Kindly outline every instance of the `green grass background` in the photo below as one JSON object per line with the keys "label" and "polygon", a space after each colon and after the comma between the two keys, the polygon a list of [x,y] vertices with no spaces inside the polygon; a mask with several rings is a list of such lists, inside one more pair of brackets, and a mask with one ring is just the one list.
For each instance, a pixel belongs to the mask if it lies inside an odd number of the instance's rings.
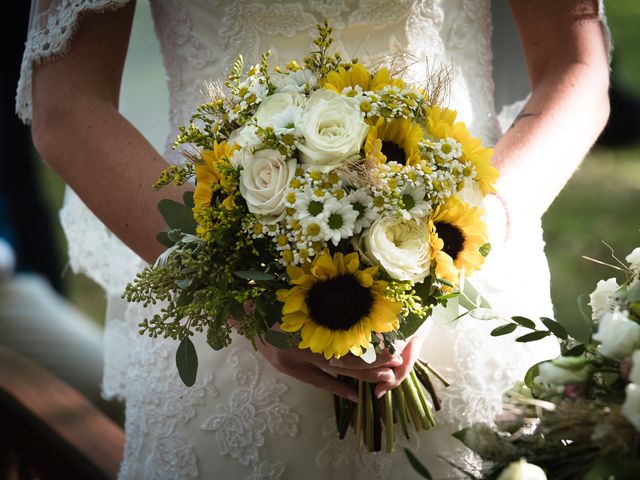
{"label": "green grass background", "polygon": [[[621,259],[640,243],[640,146],[621,149],[596,148],[590,154],[543,219],[546,247],[552,275],[552,295],[556,310],[556,317],[575,334],[584,334],[584,325],[577,309],[576,299],[580,294],[592,291],[598,279],[614,276],[615,271],[582,259],[583,255],[605,260],[610,259],[610,251],[602,242],[610,244]],[[134,100],[145,101],[158,111],[159,115],[148,110],[136,111],[134,107],[129,113],[134,124],[146,125],[145,119],[166,116],[167,102],[155,102],[156,92],[167,91],[155,40],[145,33],[150,27],[147,11],[147,16],[139,16],[134,34],[132,56],[128,60],[126,76],[135,77],[136,83],[145,85],[145,89],[123,91],[124,103],[136,105]],[[640,41],[640,2],[636,0],[614,0],[606,2],[610,26],[616,48],[615,76],[622,86],[640,96],[640,57],[636,54]],[[90,281],[65,269],[65,275],[68,286],[68,296],[77,306],[99,322],[103,321],[105,301],[102,291]],[[40,174],[47,200],[55,212],[62,203],[63,184],[43,163]],[[166,133],[159,125],[144,133],[158,144]],[[66,249],[62,233],[58,231],[61,258],[66,258]]]}

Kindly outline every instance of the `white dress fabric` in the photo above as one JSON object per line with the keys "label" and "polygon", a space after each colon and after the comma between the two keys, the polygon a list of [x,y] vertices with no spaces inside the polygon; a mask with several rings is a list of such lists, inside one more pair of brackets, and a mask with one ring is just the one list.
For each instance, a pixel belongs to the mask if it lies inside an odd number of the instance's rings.
{"label": "white dress fabric", "polygon": [[[136,305],[127,306],[117,297],[143,263],[95,218],[70,189],[61,216],[69,241],[71,265],[77,271],[84,272],[105,288],[110,299],[106,331],[104,394],[126,400],[126,448],[120,479],[191,479],[195,478],[264,479],[380,479],[417,478],[400,447],[409,446],[438,479],[456,477],[456,471],[436,457],[440,456],[471,469],[475,462],[449,433],[474,421],[489,420],[500,409],[502,393],[534,363],[558,355],[554,340],[523,344],[514,343],[513,336],[494,338],[487,333],[500,323],[464,317],[453,325],[445,314],[433,319],[422,355],[452,383],[440,392],[444,407],[435,415],[440,426],[397,445],[395,454],[371,454],[355,449],[353,439],[337,440],[331,396],[277,372],[241,338],[228,349],[217,353],[207,346],[203,335],[195,337],[200,366],[195,386],[183,387],[174,365],[176,342],[139,336],[137,325],[148,312]],[[431,66],[445,63],[454,67],[450,102],[473,133],[492,146],[502,134],[493,105],[490,40],[491,28],[489,0],[322,0],[298,1],[151,0],[151,8],[168,78],[171,126],[169,142],[202,98],[204,81],[223,77],[237,54],[242,52],[248,65],[257,61],[261,52],[271,48],[273,65],[300,57],[308,50],[317,23],[327,20],[333,25],[336,49],[364,59],[403,50],[421,61],[410,68],[416,80]],[[495,245],[483,269],[471,278],[499,315],[552,316],[549,288],[549,275],[539,219],[532,219],[502,245]],[[32,63],[66,53],[81,12],[98,12],[126,4],[126,0],[59,0],[52,9],[33,18],[17,100],[19,114],[28,122],[31,113],[30,86]],[[167,148],[167,161],[180,160]]]}

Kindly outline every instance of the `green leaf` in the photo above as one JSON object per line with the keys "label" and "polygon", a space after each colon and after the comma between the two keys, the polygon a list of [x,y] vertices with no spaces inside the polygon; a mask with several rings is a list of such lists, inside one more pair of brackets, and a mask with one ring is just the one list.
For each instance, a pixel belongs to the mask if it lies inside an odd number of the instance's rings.
{"label": "green leaf", "polygon": [[269,330],[264,333],[262,337],[264,341],[277,348],[287,350],[293,347],[289,341],[289,337],[286,333],[272,330]]}
{"label": "green leaf", "polygon": [[158,204],[158,208],[170,229],[178,229],[185,233],[195,234],[196,228],[196,224],[193,218],[192,209],[178,202],[168,199],[163,199]]}
{"label": "green leaf", "polygon": [[640,301],[640,281],[638,281],[627,291],[626,298],[627,302],[632,303]]}
{"label": "green leaf", "polygon": [[195,383],[197,374],[198,364],[198,359],[196,351],[191,339],[187,336],[182,339],[176,352],[176,363],[179,375],[184,384],[189,387]]}
{"label": "green leaf", "polygon": [[416,472],[423,478],[428,480],[432,480],[433,478],[428,470],[416,457],[409,449],[405,447],[404,450],[409,462]]}
{"label": "green leaf", "polygon": [[513,323],[509,323],[509,324],[502,325],[497,327],[490,332],[491,337],[492,336],[499,336],[506,335],[513,332],[517,327],[517,324]]}
{"label": "green leaf", "polygon": [[175,245],[175,242],[169,238],[168,233],[167,231],[164,231],[157,234],[156,237],[159,243],[168,248],[169,248]]}
{"label": "green leaf", "polygon": [[469,428],[465,428],[452,433],[452,436],[460,441],[466,445],[465,440],[466,435],[469,430]]}
{"label": "green leaf", "polygon": [[266,272],[256,271],[234,271],[233,273],[236,277],[248,280],[261,281],[266,281],[275,280],[276,278],[274,275]]}
{"label": "green leaf", "polygon": [[562,325],[555,321],[549,318],[545,317],[540,317],[540,319],[547,329],[557,337],[561,339],[568,339],[568,334],[566,330]]}
{"label": "green leaf", "polygon": [[490,243],[486,243],[482,245],[479,250],[480,254],[484,257],[487,257],[489,254],[492,248]]}
{"label": "green leaf", "polygon": [[409,312],[402,320],[400,323],[399,331],[401,335],[405,338],[407,338],[414,334],[417,330],[423,323],[428,317],[428,314],[423,318],[412,312]]}
{"label": "green leaf", "polygon": [[193,209],[195,205],[194,196],[194,192],[192,191],[188,191],[184,193],[183,197],[184,205],[191,210],[192,209]]}
{"label": "green leaf", "polygon": [[179,307],[183,307],[189,305],[193,300],[193,294],[190,292],[182,291],[179,296],[176,302],[176,306]]}
{"label": "green leaf", "polygon": [[568,350],[562,353],[562,356],[579,356],[583,354],[586,350],[586,348],[584,344],[578,344],[568,349]]}
{"label": "green leaf", "polygon": [[524,343],[534,341],[540,340],[550,335],[550,331],[535,331],[533,332],[532,332],[516,338],[516,342]]}
{"label": "green leaf", "polygon": [[526,328],[528,328],[534,330],[536,329],[536,325],[535,322],[525,317],[519,316],[514,316],[512,317],[511,317],[513,321]]}

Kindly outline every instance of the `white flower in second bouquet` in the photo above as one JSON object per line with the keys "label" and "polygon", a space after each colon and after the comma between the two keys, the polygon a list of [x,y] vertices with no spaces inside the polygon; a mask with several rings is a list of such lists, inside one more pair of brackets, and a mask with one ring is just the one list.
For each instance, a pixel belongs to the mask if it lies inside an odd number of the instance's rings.
{"label": "white flower in second bouquet", "polygon": [[589,359],[582,357],[563,357],[561,356],[551,361],[543,363],[539,365],[539,373],[535,381],[549,385],[563,385],[581,383],[585,381],[591,373],[592,369]]}
{"label": "white flower in second bouquet", "polygon": [[626,396],[621,409],[622,413],[634,426],[640,432],[640,385],[632,383],[627,385],[625,390]]}
{"label": "white flower in second bouquet", "polygon": [[543,469],[537,465],[528,463],[525,459],[519,459],[521,460],[509,464],[501,473],[497,480],[546,480],[547,478]]}
{"label": "white flower in second bouquet", "polygon": [[636,272],[640,272],[640,247],[636,247],[625,259],[630,265],[632,270]]}
{"label": "white flower in second bouquet", "polygon": [[610,279],[598,281],[596,288],[589,296],[590,300],[589,304],[592,308],[594,318],[597,318],[607,311],[610,311],[613,304],[613,296],[615,292],[619,287],[615,278],[610,278]]}
{"label": "white flower in second bouquet", "polygon": [[283,214],[285,209],[284,196],[289,184],[295,175],[296,163],[295,159],[287,159],[276,150],[260,150],[244,161],[244,167],[241,171],[239,185],[240,193],[246,201],[250,212],[259,215],[271,217],[274,222]]}
{"label": "white flower in second bouquet", "polygon": [[407,221],[400,217],[383,216],[375,222],[371,226],[364,234],[365,249],[368,257],[373,259],[383,267],[392,278],[403,281],[422,282],[429,272],[430,262],[430,252],[426,220],[422,218],[413,218]]}
{"label": "white flower in second bouquet", "polygon": [[618,360],[622,360],[630,356],[634,350],[640,347],[640,325],[629,319],[625,313],[618,310],[604,314],[600,321],[598,331],[593,335],[593,339],[600,342],[599,351],[605,356]]}
{"label": "white flower in second bouquet", "polygon": [[289,107],[301,107],[304,100],[303,96],[297,93],[282,92],[280,93],[275,93],[265,98],[256,111],[255,118],[258,125],[262,127],[274,126],[273,117],[283,112]]}
{"label": "white flower in second bouquet", "polygon": [[270,120],[271,122],[271,127],[273,128],[276,135],[297,135],[297,127],[300,123],[302,112],[302,108],[297,106],[292,105],[287,107],[282,111],[273,115]]}
{"label": "white flower in second bouquet", "polygon": [[358,215],[354,224],[354,234],[359,234],[364,229],[369,227],[378,217],[377,211],[373,208],[373,197],[366,190],[361,188],[350,193],[347,197],[347,200],[351,203],[353,209],[357,211]]}
{"label": "white flower in second bouquet", "polygon": [[632,355],[632,367],[629,374],[629,380],[631,383],[640,384],[640,350],[635,350]]}
{"label": "white flower in second bouquet", "polygon": [[359,152],[369,127],[365,122],[358,102],[352,98],[339,95],[329,90],[319,89],[312,94],[304,108],[301,124],[298,129],[305,140],[295,144],[300,152],[300,157],[303,164],[310,165],[321,171],[327,172]]}

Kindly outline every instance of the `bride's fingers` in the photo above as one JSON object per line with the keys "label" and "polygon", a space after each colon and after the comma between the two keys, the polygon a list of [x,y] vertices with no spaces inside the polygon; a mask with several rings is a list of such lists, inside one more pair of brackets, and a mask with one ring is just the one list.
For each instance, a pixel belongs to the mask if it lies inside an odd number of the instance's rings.
{"label": "bride's fingers", "polygon": [[376,355],[376,359],[373,363],[368,363],[355,355],[349,354],[338,359],[333,359],[328,362],[331,367],[356,370],[357,369],[376,369],[382,367],[388,367],[393,368],[402,364],[402,359],[399,355],[391,354],[388,350],[384,350]]}
{"label": "bride's fingers", "polygon": [[408,376],[413,366],[419,355],[420,351],[421,339],[414,337],[406,345],[402,353],[402,364],[394,369],[395,378],[391,381],[378,384],[375,389],[375,395],[379,398],[388,391],[399,386],[402,381]]}
{"label": "bride's fingers", "polygon": [[283,369],[281,371],[301,381],[339,396],[357,403],[358,401],[358,394],[354,389],[345,383],[338,380],[336,378],[313,365],[308,363],[297,364],[289,365]]}
{"label": "bride's fingers", "polygon": [[385,367],[370,369],[349,369],[332,367],[330,371],[334,373],[350,377],[372,383],[385,383],[392,382],[395,378],[394,372],[391,368]]}

